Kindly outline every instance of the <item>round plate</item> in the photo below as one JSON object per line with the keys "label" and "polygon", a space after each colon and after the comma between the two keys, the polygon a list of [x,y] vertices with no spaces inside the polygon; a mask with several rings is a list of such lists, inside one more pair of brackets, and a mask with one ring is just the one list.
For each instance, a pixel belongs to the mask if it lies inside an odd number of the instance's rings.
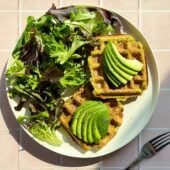
{"label": "round plate", "polygon": [[[155,59],[149,46],[142,34],[129,22],[124,18],[118,14],[114,12],[108,11],[119,17],[124,27],[124,31],[128,34],[132,35],[135,39],[139,41],[143,44],[146,56],[148,67],[148,73],[149,81],[148,88],[144,91],[142,95],[138,97],[135,101],[124,105],[123,123],[118,132],[116,136],[105,146],[101,149],[96,152],[90,151],[85,152],[79,148],[79,147],[66,132],[62,129],[56,132],[63,140],[65,142],[59,147],[55,147],[41,141],[35,138],[24,128],[24,129],[28,135],[40,144],[46,148],[60,154],[73,157],[82,158],[92,158],[96,157],[103,156],[110,153],[115,151],[129,143],[132,140],[139,134],[146,125],[150,119],[156,106],[159,89],[159,81],[157,67]],[[18,112],[14,110],[14,106],[16,106],[16,101],[8,97],[9,103],[13,112],[16,118],[25,110]],[[103,10],[109,11],[108,10],[101,8]],[[85,7],[91,7],[90,5]],[[95,8],[94,6],[91,8]]]}

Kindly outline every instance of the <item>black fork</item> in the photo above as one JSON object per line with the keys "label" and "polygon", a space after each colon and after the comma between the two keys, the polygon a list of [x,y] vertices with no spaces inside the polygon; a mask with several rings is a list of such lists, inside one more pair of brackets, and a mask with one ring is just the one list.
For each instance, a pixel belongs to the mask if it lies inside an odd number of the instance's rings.
{"label": "black fork", "polygon": [[150,158],[156,154],[166,146],[169,144],[170,144],[170,132],[167,132],[162,134],[158,136],[157,136],[146,143],[144,144],[141,150],[139,157],[137,158],[125,169],[123,170],[129,170],[141,161],[145,159]]}

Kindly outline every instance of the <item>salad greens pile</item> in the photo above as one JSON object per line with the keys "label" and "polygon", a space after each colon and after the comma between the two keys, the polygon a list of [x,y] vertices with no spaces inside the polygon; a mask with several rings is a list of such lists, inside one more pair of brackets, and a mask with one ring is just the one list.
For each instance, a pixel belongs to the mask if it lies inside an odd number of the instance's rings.
{"label": "salad greens pile", "polygon": [[63,142],[55,135],[55,130],[60,127],[60,123],[59,118],[62,108],[64,102],[63,95],[68,89],[75,87],[77,88],[88,83],[89,79],[86,66],[87,58],[91,49],[95,43],[93,36],[94,37],[98,35],[106,35],[114,33],[114,28],[110,21],[108,22],[99,9],[90,9],[83,7],[76,7],[72,6],[68,8],[58,9],[54,6],[44,15],[38,19],[31,16],[27,17],[27,24],[25,29],[18,41],[15,48],[12,53],[12,59],[6,72],[7,80],[9,87],[9,96],[12,98],[18,98],[19,100],[18,104],[15,108],[15,110],[20,111],[24,107],[29,108],[29,115],[21,116],[18,117],[18,122],[30,131],[33,136],[52,145],[59,145]]}

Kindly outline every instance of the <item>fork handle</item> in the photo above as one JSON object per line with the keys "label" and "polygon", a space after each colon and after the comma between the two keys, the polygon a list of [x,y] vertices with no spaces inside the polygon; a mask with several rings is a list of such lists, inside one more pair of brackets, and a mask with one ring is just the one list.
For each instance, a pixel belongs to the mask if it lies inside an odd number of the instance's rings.
{"label": "fork handle", "polygon": [[137,158],[132,162],[131,163],[128,167],[123,170],[129,170],[141,161],[144,159],[140,157]]}

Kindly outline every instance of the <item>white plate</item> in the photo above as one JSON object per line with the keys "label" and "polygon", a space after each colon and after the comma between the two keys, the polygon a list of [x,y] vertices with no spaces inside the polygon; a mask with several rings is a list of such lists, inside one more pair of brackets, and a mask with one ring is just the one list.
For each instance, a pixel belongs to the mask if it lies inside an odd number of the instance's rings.
{"label": "white plate", "polygon": [[[118,132],[116,136],[103,148],[96,152],[89,151],[84,153],[79,147],[63,129],[56,133],[63,139],[64,143],[59,147],[55,147],[41,141],[35,138],[24,128],[24,129],[28,135],[40,144],[46,148],[60,154],[73,157],[82,158],[92,158],[96,157],[103,156],[110,153],[115,151],[129,143],[132,140],[139,134],[146,125],[150,119],[156,106],[159,89],[159,83],[158,72],[156,62],[151,50],[148,44],[140,32],[130,23],[126,19],[119,15],[114,12],[120,19],[124,26],[126,33],[130,34],[142,43],[144,47],[146,55],[148,66],[148,70],[149,82],[148,89],[143,92],[143,94],[134,101],[128,104],[124,105],[123,123]],[[13,112],[16,117],[25,111],[23,110],[19,112],[14,110],[14,106],[16,106],[16,102],[8,97],[9,103]]]}

